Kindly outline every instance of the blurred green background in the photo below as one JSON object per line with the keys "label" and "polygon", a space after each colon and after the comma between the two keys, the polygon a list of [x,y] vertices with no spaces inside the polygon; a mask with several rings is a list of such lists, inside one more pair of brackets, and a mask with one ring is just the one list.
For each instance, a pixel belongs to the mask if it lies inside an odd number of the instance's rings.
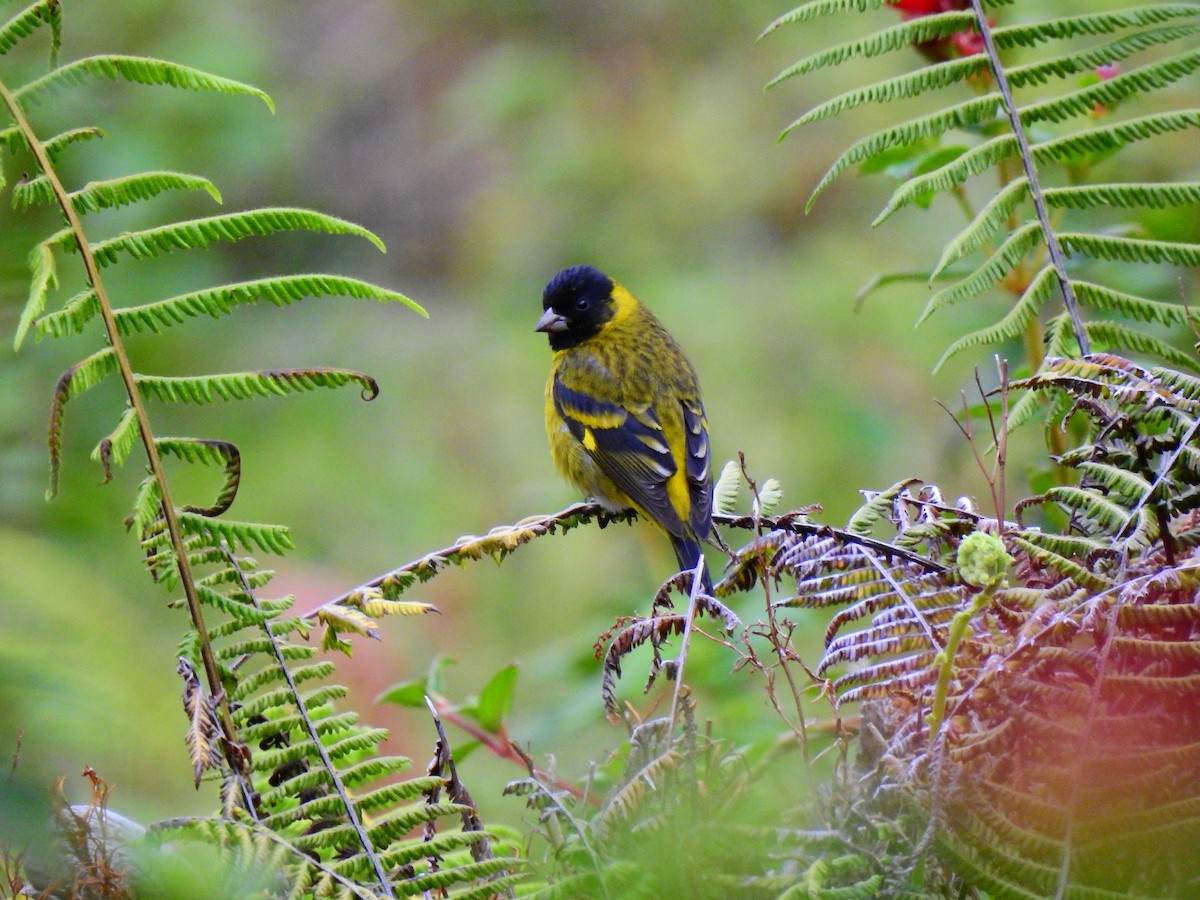
{"label": "blurred green background", "polygon": [[[276,116],[252,99],[93,83],[33,117],[40,131],[96,123],[109,137],[73,149],[64,168],[72,184],[156,167],[196,172],[216,181],[228,210],[269,205],[308,206],[365,224],[389,245],[386,256],[356,238],[285,235],[112,269],[110,288],[122,306],[226,281],[284,272],[332,271],[375,280],[423,303],[431,318],[365,301],[310,299],[288,309],[257,307],[129,341],[140,370],[168,374],[322,365],[361,368],[380,380],[382,395],[366,404],[352,390],[229,405],[151,409],[157,432],[232,439],[243,450],[244,482],[232,518],[289,524],[299,549],[278,564],[272,595],[293,593],[304,610],[427,551],[578,499],[554,472],[544,446],[542,393],[550,352],[534,328],[544,282],[563,265],[589,261],[618,278],[657,312],[687,349],[702,378],[717,461],[745,452],[753,474],[782,480],[786,506],[822,503],[824,521],[842,524],[867,490],[913,475],[941,484],[950,498],[983,488],[966,445],[935,399],[955,407],[977,364],[991,381],[990,353],[962,354],[932,378],[931,366],[953,338],[997,319],[1007,300],[954,308],[913,330],[929,291],[923,283],[880,290],[856,313],[854,293],[876,271],[930,269],[962,218],[951,201],[904,211],[875,232],[868,226],[893,189],[887,178],[845,176],[804,216],[807,194],[842,148],[901,112],[874,108],[775,140],[799,113],[854,83],[915,65],[910,52],[762,90],[768,80],[803,54],[851,35],[854,17],[754,39],[789,3],[577,2],[175,2],[124,0],[119,4],[67,3],[64,59],[103,51],[163,57],[255,84],[275,98]],[[87,453],[114,424],[122,400],[115,380],[68,405],[61,495],[47,505],[46,417],[58,373],[100,345],[95,322],[87,338],[10,347],[27,288],[26,252],[57,224],[48,210],[18,215],[5,205],[0,265],[0,629],[0,762],[22,744],[13,795],[38,803],[56,776],[82,797],[81,768],[90,764],[115,786],[113,806],[141,821],[213,807],[211,791],[192,791],[174,659],[185,619],[142,572],[134,541],[121,529],[141,467],[134,462],[107,486]],[[643,611],[673,562],[665,543],[641,527],[581,530],[531,544],[498,568],[487,562],[447,573],[411,595],[440,607],[442,616],[384,622],[383,642],[360,641],[339,670],[365,720],[393,728],[389,749],[425,762],[435,739],[427,716],[373,704],[376,694],[448,654],[447,692],[455,699],[476,692],[504,664],[521,666],[511,732],[540,759],[553,752],[563,777],[578,778],[624,736],[603,720],[592,642],[617,616]],[[688,664],[718,731],[742,745],[780,732],[754,674],[730,674],[733,656],[707,645]],[[172,196],[88,220],[96,235],[218,211],[205,195]],[[477,752],[463,772],[488,820],[516,821],[521,803],[499,797],[499,785],[520,773]],[[1122,157],[1124,179],[1178,177],[1191,135]],[[3,77],[16,84],[45,66],[45,35],[4,60]],[[214,474],[178,471],[180,502],[206,502],[219,482]],[[1010,491],[1043,453],[1033,428],[1014,447]],[[801,644],[815,658],[824,617],[804,614]],[[1036,3],[1036,15],[1118,6],[1082,1]],[[635,698],[645,669],[627,666],[625,688]],[[1158,215],[1161,236],[1196,226]],[[762,599],[751,595],[738,610],[750,621]],[[66,256],[67,296],[78,277]]]}

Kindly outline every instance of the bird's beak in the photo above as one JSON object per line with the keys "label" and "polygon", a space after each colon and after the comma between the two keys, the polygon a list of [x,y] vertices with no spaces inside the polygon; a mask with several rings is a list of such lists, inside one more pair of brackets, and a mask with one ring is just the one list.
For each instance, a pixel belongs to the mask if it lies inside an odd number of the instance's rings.
{"label": "bird's beak", "polygon": [[568,326],[567,320],[562,316],[554,311],[553,308],[548,308],[538,322],[535,328],[536,332],[555,333],[567,330]]}

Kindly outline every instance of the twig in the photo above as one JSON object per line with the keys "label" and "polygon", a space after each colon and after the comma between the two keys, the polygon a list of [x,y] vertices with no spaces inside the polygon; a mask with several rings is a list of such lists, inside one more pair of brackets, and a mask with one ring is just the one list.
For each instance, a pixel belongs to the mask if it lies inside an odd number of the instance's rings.
{"label": "twig", "polygon": [[1028,139],[1003,66],[1000,62],[989,22],[983,10],[981,0],[970,0],[976,21],[976,29],[983,38],[992,71],[1003,99],[1010,126],[1018,142],[1023,166],[1039,222],[1073,328],[1082,356],[1091,353],[1089,339],[1079,313],[1078,303],[1066,267],[1065,258],[1051,223]]}
{"label": "twig", "polygon": [[[355,606],[357,598],[372,592],[403,593],[412,582],[429,580],[441,569],[452,563],[461,563],[497,553],[507,554],[533,539],[598,520],[602,527],[613,521],[632,521],[637,515],[632,511],[614,514],[594,502],[580,502],[554,513],[530,517],[510,526],[498,527],[485,536],[471,538],[432,552],[361,584],[357,587],[322,603],[299,616],[306,620],[314,620],[323,609],[334,604]],[[929,558],[878,539],[803,520],[795,512],[774,516],[744,516],[715,513],[713,517],[714,524],[746,530],[768,529],[803,535],[833,535],[843,542],[863,546],[885,557],[901,559],[928,572],[946,573],[948,567]]]}
{"label": "twig", "polygon": [[[504,735],[498,735],[486,730],[469,718],[459,713],[447,699],[435,693],[426,693],[426,699],[433,704],[435,713],[442,718],[464,731],[491,753],[499,758],[528,767],[527,754],[520,750],[515,743]],[[541,770],[537,770],[539,779],[552,782],[554,786],[582,800],[586,800],[586,793],[584,789],[573,783],[550,776]],[[599,805],[599,799],[593,797],[593,803]]]}

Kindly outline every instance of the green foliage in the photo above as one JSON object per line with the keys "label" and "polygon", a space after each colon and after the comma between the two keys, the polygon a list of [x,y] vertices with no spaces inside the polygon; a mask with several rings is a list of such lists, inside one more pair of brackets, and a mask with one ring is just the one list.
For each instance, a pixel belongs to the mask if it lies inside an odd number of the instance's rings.
{"label": "green foliage", "polygon": [[[373,633],[369,615],[429,612],[431,606],[375,599],[356,608],[331,607],[312,619],[288,616],[291,598],[260,599],[256,593],[273,575],[239,551],[282,554],[294,547],[287,527],[226,518],[241,485],[242,456],[235,444],[225,440],[158,436],[143,400],[209,404],[355,384],[369,401],[379,392],[374,378],[352,370],[305,368],[181,376],[138,371],[125,351],[124,336],[185,323],[199,315],[222,317],[260,299],[283,307],[309,296],[343,296],[399,303],[423,315],[420,306],[397,292],[361,280],[330,274],[276,275],[122,308],[103,279],[103,270],[182,249],[207,249],[216,243],[296,230],[360,236],[384,250],[381,239],[355,223],[301,208],[264,208],[145,227],[99,238],[83,225],[83,216],[100,210],[139,205],[165,191],[204,190],[220,203],[221,195],[207,178],[166,170],[147,171],[66,189],[57,159],[81,140],[103,137],[99,129],[83,125],[44,139],[28,116],[62,92],[96,78],[257,97],[271,107],[270,97],[252,86],[166,61],[107,55],[68,62],[21,86],[0,85],[11,124],[3,133],[8,150],[31,154],[38,171],[13,189],[18,209],[39,205],[57,206],[65,226],[37,244],[30,256],[31,288],[14,336],[17,348],[32,327],[41,338],[83,336],[88,321],[101,319],[105,345],[64,371],[54,391],[49,438],[52,494],[58,486],[65,405],[112,375],[122,378],[127,403],[115,427],[92,452],[109,481],[141,444],[151,472],[139,485],[129,523],[142,548],[147,571],[170,590],[182,589],[192,626],[182,642],[178,672],[183,678],[186,737],[197,783],[214,774],[222,787],[219,818],[176,820],[152,830],[155,840],[197,839],[220,848],[234,868],[272,881],[273,895],[363,897],[412,895],[482,886],[501,891],[513,880],[517,860],[491,851],[495,837],[484,830],[457,775],[439,767],[422,776],[396,779],[412,762],[379,751],[387,730],[360,725],[356,713],[338,713],[333,704],[346,690],[324,682],[334,675],[334,662],[314,659],[315,649],[298,641],[319,621],[336,638],[337,629]],[[218,468],[225,479],[212,504],[175,506],[164,460]],[[48,23],[53,27],[55,56],[61,19],[59,3],[41,0],[0,26],[0,54]],[[68,276],[86,283],[48,314]],[[78,252],[83,266],[59,271],[59,252]],[[489,694],[489,711],[498,716],[507,701],[499,686]],[[458,829],[441,830],[446,816],[461,819]]]}
{"label": "green foliage", "polygon": [[[973,272],[933,295],[920,320],[954,302],[979,299],[998,288],[1009,294],[1013,307],[996,323],[955,340],[936,367],[966,349],[1024,339],[1031,352],[1027,371],[1040,370],[1043,357],[1037,344],[1049,320],[1060,324],[1050,355],[1070,352],[1064,338],[1071,333],[1082,351],[1094,341],[1107,349],[1149,353],[1178,366],[1197,368],[1196,361],[1140,328],[1084,318],[1084,313],[1118,313],[1139,323],[1184,317],[1183,304],[1147,294],[1124,293],[1120,305],[1090,287],[1075,259],[1196,267],[1200,252],[1196,244],[1122,234],[1128,228],[1063,214],[1069,211],[1175,207],[1197,203],[1194,185],[1089,183],[1092,168],[1128,146],[1200,126],[1200,110],[1183,108],[1125,117],[1122,111],[1161,95],[1161,102],[1173,101],[1168,89],[1200,68],[1200,50],[1188,46],[1200,31],[1200,5],[1174,2],[1014,23],[978,21],[971,8],[921,15],[807,56],[770,83],[918,45],[933,59],[930,65],[850,90],[811,108],[783,133],[874,103],[887,103],[957,85],[969,85],[976,94],[860,138],[836,160],[814,190],[809,205],[848,168],[861,163],[865,171],[881,156],[916,158],[953,130],[970,143],[931,170],[908,171],[874,224],[915,201],[928,206],[930,196],[951,195],[967,213],[971,222],[950,241],[932,272],[936,277],[955,261],[982,253],[985,258]],[[776,21],[769,30],[825,14],[861,12],[877,3],[808,3]],[[976,211],[969,190],[988,171],[998,174],[1002,189]],[[963,55],[953,39],[986,32],[991,42],[979,40],[980,51]],[[1026,422],[1034,410],[1031,399],[1009,425]],[[1086,39],[1113,35],[1113,39],[1089,46]],[[1114,64],[1136,59],[1124,72]],[[1057,55],[1037,57],[1048,46]],[[1115,281],[1100,291],[1117,290]],[[1070,323],[1056,320],[1061,311]]]}

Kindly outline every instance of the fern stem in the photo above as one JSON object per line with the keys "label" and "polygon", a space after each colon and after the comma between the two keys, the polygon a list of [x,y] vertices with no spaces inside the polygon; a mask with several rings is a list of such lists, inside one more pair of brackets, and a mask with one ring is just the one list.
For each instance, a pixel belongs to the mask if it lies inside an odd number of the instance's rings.
{"label": "fern stem", "polygon": [[224,754],[233,771],[245,775],[245,765],[236,749],[235,730],[196,587],[177,511],[172,501],[165,471],[136,381],[134,372],[117,326],[112,306],[101,278],[98,265],[80,219],[42,143],[38,138],[18,102],[4,83],[0,80],[0,94],[52,189],[56,200],[65,217],[77,244],[88,280],[94,291],[108,341],[117,359],[118,369],[137,422],[140,436],[152,474],[159,487],[163,513],[193,626],[197,632],[203,664],[211,694],[219,698],[219,718],[224,736]]}
{"label": "fern stem", "polygon": [[[462,565],[469,561],[511,552],[532,539],[552,534],[560,528],[564,531],[597,519],[604,525],[614,521],[630,521],[636,516],[633,512],[613,514],[594,502],[578,502],[552,514],[530,517],[509,527],[492,529],[486,536],[461,541],[423,556],[376,577],[337,597],[322,603],[298,617],[313,623],[322,610],[334,605],[357,606],[364,593],[381,590],[386,596],[402,594],[412,582],[427,581],[450,563]],[[796,518],[792,513],[775,516],[746,516],[714,513],[713,524],[748,530],[763,528],[804,535],[833,535],[842,541],[863,547],[889,559],[901,559],[927,572],[947,572],[946,566],[930,558],[871,537]]]}
{"label": "fern stem", "polygon": [[693,573],[688,610],[686,615],[678,659],[678,665],[674,673],[675,681],[674,689],[666,733],[667,748],[668,750],[673,739],[675,722],[683,690],[683,677],[694,621],[697,614],[698,598],[703,589],[703,578],[706,562],[702,552]]}
{"label": "fern stem", "polygon": [[[387,897],[395,896],[382,864],[341,779],[322,741],[319,733],[299,693],[295,680],[268,619],[260,624],[269,641],[276,663],[282,673],[289,692],[307,733],[321,760],[322,765],[339,797],[346,812],[347,818],[354,829],[365,852],[370,860],[382,888]],[[242,589],[251,600],[256,609],[261,608],[257,597],[229,545],[222,539],[221,548],[228,563],[237,574]]]}
{"label": "fern stem", "polygon": [[945,647],[939,652],[937,661],[939,666],[932,707],[928,720],[930,737],[929,742],[931,747],[936,743],[944,718],[950,682],[952,676],[955,655],[970,622],[992,599],[992,590],[988,587],[976,597],[969,608],[956,613],[952,621],[948,634]]}
{"label": "fern stem", "polygon": [[1090,343],[1079,312],[1078,304],[1066,267],[1065,258],[1056,234],[1051,225],[1047,207],[1036,169],[1030,144],[1027,136],[1003,66],[1000,61],[991,30],[980,0],[970,0],[976,20],[976,28],[983,38],[992,71],[1003,99],[1010,126],[1018,142],[1022,162],[1037,215],[1055,271],[1081,354],[1090,354]]}

